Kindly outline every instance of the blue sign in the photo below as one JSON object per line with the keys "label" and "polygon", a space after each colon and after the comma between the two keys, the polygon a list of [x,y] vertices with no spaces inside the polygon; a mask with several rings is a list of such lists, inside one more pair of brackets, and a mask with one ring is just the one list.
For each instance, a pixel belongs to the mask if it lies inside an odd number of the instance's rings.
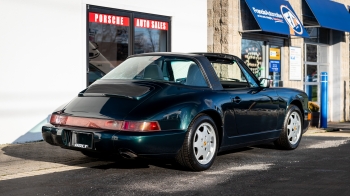
{"label": "blue sign", "polygon": [[303,26],[301,22],[295,13],[288,1],[282,0],[245,0],[251,12],[256,20],[262,31],[288,35],[289,36],[298,36],[308,38],[309,36]]}
{"label": "blue sign", "polygon": [[280,74],[281,70],[281,66],[280,61],[274,60],[275,61],[270,61],[269,72],[279,72]]}

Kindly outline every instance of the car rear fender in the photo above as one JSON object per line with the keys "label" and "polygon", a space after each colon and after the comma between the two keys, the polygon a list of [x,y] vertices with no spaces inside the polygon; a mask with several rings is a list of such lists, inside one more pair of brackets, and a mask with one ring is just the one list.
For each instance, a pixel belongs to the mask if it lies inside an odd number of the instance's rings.
{"label": "car rear fender", "polygon": [[220,108],[215,106],[212,108],[207,106],[207,104],[198,102],[193,102],[189,103],[186,103],[174,105],[166,109],[152,117],[148,120],[157,120],[161,126],[162,130],[170,130],[179,129],[187,132],[188,127],[195,117],[202,113],[206,114],[212,118],[216,124],[218,131],[221,129],[222,123],[222,115],[220,110],[216,110],[213,108]]}
{"label": "car rear fender", "polygon": [[208,110],[207,110],[200,112],[205,114],[212,118],[215,123],[215,125],[216,125],[219,137],[219,145],[220,147],[223,140],[224,136],[223,125],[223,120],[222,122],[223,117],[221,113],[215,110],[212,109]]}
{"label": "car rear fender", "polygon": [[296,105],[300,110],[302,114],[302,118],[304,122],[303,125],[303,132],[305,132],[307,130],[309,122],[307,118],[310,111],[308,108],[308,97],[305,92],[301,91],[297,89],[287,88],[276,88],[276,91],[280,98],[284,100],[283,107],[279,107],[284,109],[286,114],[288,108],[292,103],[292,105]]}

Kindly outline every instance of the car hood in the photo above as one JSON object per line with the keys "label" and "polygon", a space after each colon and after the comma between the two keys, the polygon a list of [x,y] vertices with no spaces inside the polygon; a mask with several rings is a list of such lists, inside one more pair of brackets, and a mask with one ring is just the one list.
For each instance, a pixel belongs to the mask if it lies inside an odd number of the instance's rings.
{"label": "car hood", "polygon": [[63,111],[65,115],[74,116],[93,118],[104,118],[109,119],[124,120],[127,115],[135,108],[157,92],[162,89],[161,85],[154,82],[137,81],[131,80],[126,81],[122,80],[101,80],[94,83],[86,89],[79,94],[79,96],[74,99],[67,105]]}

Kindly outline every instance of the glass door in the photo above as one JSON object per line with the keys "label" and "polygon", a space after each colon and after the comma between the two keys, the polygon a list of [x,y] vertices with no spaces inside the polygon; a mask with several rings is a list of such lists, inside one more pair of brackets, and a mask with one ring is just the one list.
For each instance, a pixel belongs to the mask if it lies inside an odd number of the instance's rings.
{"label": "glass door", "polygon": [[272,81],[273,87],[277,87],[282,86],[281,81],[281,46],[278,46],[270,45],[269,50],[269,65],[268,74],[268,78],[273,80]]}
{"label": "glass door", "polygon": [[307,44],[309,43],[305,44],[304,67],[304,83],[305,91],[309,97],[309,101],[320,102],[320,98],[319,100],[320,94],[320,80],[319,80],[321,71],[322,72],[328,72],[328,64],[329,66],[328,59],[328,46],[326,45],[314,44]]}

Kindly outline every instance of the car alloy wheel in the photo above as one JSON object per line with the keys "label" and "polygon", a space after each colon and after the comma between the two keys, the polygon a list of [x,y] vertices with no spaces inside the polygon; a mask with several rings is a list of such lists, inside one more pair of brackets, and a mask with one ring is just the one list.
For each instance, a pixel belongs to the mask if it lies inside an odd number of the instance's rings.
{"label": "car alloy wheel", "polygon": [[286,114],[282,130],[279,137],[274,143],[279,148],[292,150],[297,148],[301,140],[302,136],[303,121],[300,109],[295,105],[291,104],[288,108]]}
{"label": "car alloy wheel", "polygon": [[291,143],[289,144],[295,145],[299,140],[301,133],[301,121],[300,117],[298,113],[294,111],[289,117],[288,122],[287,128],[288,140]]}
{"label": "car alloy wheel", "polygon": [[212,159],[216,150],[216,144],[217,146],[216,139],[216,135],[213,127],[212,125],[206,122],[201,124],[200,124],[195,133],[195,135],[193,139],[193,148],[194,154],[197,160],[200,164],[205,164],[209,163]]}
{"label": "car alloy wheel", "polygon": [[217,153],[218,147],[218,134],[217,130],[216,125],[212,119],[208,116],[204,114],[200,114],[194,118],[188,127],[184,142],[176,157],[176,161],[182,166],[194,171],[202,171],[210,168],[214,161]]}

